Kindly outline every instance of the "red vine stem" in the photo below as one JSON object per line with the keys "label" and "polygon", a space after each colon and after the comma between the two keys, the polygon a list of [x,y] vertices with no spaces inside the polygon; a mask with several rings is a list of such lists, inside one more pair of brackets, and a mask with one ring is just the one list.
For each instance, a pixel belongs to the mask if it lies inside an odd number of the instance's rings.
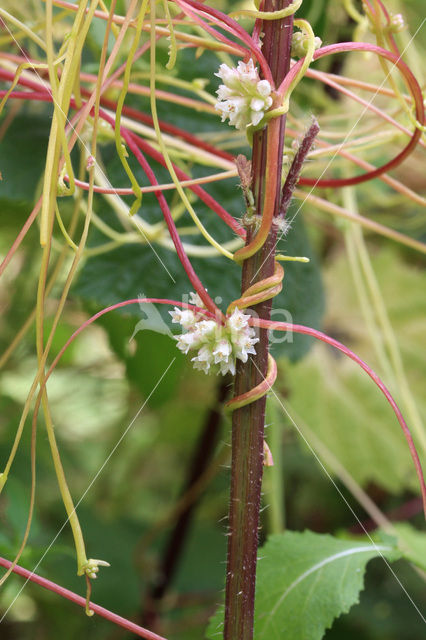
{"label": "red vine stem", "polygon": [[19,247],[24,238],[37,216],[40,210],[42,202],[42,198],[40,197],[28,218],[19,233],[9,250],[2,262],[0,266],[0,276],[1,276],[12,258],[14,254]]}
{"label": "red vine stem", "polygon": [[[209,207],[235,232],[242,238],[246,238],[246,232],[237,220],[236,220],[208,193],[203,188],[198,185],[193,185],[188,187]],[[145,140],[133,132],[129,132],[129,134],[139,148],[163,166],[167,166],[162,154]],[[176,165],[172,163],[174,169],[179,180],[188,180],[191,178]]]}
{"label": "red vine stem", "polygon": [[[223,321],[223,314],[209,295],[195,271],[185,251],[166,200],[160,189],[159,191],[155,193],[166,222],[178,256],[183,267],[191,283],[194,287],[208,309],[215,315],[218,315]],[[120,131],[122,136],[140,164],[146,174],[152,186],[159,184],[153,171],[138,147],[135,142],[134,137],[127,129],[121,126]],[[22,240],[37,214],[38,210],[34,211],[26,223],[14,243],[6,258],[9,262],[17,247]],[[114,128],[114,119],[102,110],[100,110],[98,115],[111,124]],[[227,216],[237,225],[236,221],[224,210]],[[7,266],[7,262],[4,265],[3,269]]]}
{"label": "red vine stem", "polygon": [[[314,61],[331,54],[353,51],[363,52],[369,51],[385,58],[394,64],[400,71],[414,100],[416,117],[420,125],[425,125],[425,111],[421,89],[415,77],[409,68],[398,55],[375,45],[363,43],[346,42],[326,46],[317,50],[314,55]],[[303,185],[326,187],[338,187],[358,184],[374,178],[397,166],[414,150],[421,135],[420,127],[416,127],[409,142],[399,154],[379,168],[362,175],[344,179],[319,180],[304,178]],[[303,63],[303,58],[292,67],[278,89],[279,93],[283,98]]]}
{"label": "red vine stem", "polygon": [[[426,517],[426,488],[421,463],[409,428],[406,423],[400,410],[392,395],[380,378],[363,360],[347,347],[338,341],[324,333],[315,329],[302,325],[267,320],[251,317],[250,322],[252,326],[271,330],[288,331],[308,335],[329,344],[343,353],[359,365],[369,376],[379,388],[392,408],[396,416],[406,438],[416,470],[421,490],[424,511]],[[102,316],[109,312],[132,304],[149,303],[157,303],[191,309],[199,313],[203,313],[208,317],[214,318],[214,315],[203,309],[190,304],[168,299],[148,298],[139,298],[120,302],[103,309],[95,314],[87,320],[70,336],[53,361],[44,379],[43,386],[39,391],[42,392],[45,384],[64,353],[69,346],[78,336],[81,332]],[[265,392],[269,391],[273,383],[272,366],[269,362],[268,378],[270,383]],[[263,293],[259,291],[259,295],[268,296],[267,288]],[[234,302],[239,302],[239,308],[245,308],[241,303],[241,299]],[[277,285],[271,281],[269,289]],[[262,285],[260,281],[257,285]]]}
{"label": "red vine stem", "polygon": [[[191,283],[194,287],[205,305],[214,315],[218,315],[221,320],[223,320],[223,314],[209,295],[195,271],[185,251],[178,232],[163,192],[154,192],[157,199],[167,225],[179,259]],[[124,127],[120,127],[120,133],[144,171],[151,185],[158,185],[158,182],[152,169],[136,144],[131,134]],[[101,110],[99,113],[101,117],[114,126],[114,119]]]}
{"label": "red vine stem", "polygon": [[[413,97],[416,110],[416,118],[422,126],[425,122],[425,113],[421,88],[412,72],[397,54],[372,44],[347,42],[327,46],[315,51],[314,60],[332,54],[353,51],[369,51],[388,59],[400,70]],[[387,163],[378,168],[372,169],[361,175],[345,179],[327,179],[301,178],[298,184],[307,186],[328,187],[336,187],[361,183],[380,176],[387,171],[399,165],[414,149],[421,135],[420,129],[416,127],[409,142],[401,152]],[[34,89],[35,93],[21,96],[16,95],[20,92],[15,92],[9,97],[27,99],[43,99],[40,93],[40,84],[27,78],[20,78],[18,83]],[[283,95],[299,70],[303,59],[294,64],[277,91]],[[144,121],[150,117],[142,113],[136,118],[137,111],[126,108],[129,116]],[[0,77],[11,80],[15,79],[11,71],[0,70]],[[220,152],[220,157],[231,159],[230,153]],[[193,188],[194,192],[201,197],[200,192],[204,191],[199,186],[197,190]],[[103,100],[106,106],[115,106],[111,101]],[[220,214],[215,207],[211,207],[224,219],[223,212]],[[171,133],[182,134],[170,129],[171,125],[167,125]],[[4,54],[9,58],[14,59],[18,57]],[[237,232],[242,238],[241,228]],[[234,226],[238,225],[234,219]],[[179,179],[187,179],[186,176]],[[5,94],[1,91],[0,96]]]}
{"label": "red vine stem", "polygon": [[[86,609],[86,599],[71,591],[18,565],[13,565],[13,563],[1,557],[0,558],[0,565],[7,569],[11,568],[14,573],[26,579],[75,603]],[[146,640],[166,640],[165,638],[140,626],[113,612],[97,604],[90,602],[90,610],[102,617]]]}
{"label": "red vine stem", "polygon": [[[187,186],[236,233],[245,240],[246,235],[245,231],[238,221],[229,214],[223,206],[219,203],[204,189],[198,184]],[[164,130],[188,140],[193,144],[232,162],[235,157],[225,152],[216,151],[206,143],[204,144],[194,136],[188,136],[182,135],[183,131],[164,122]],[[31,92],[15,91],[9,95],[9,99],[35,100],[47,102],[52,102],[52,95],[46,90],[46,92],[35,91]],[[138,147],[142,149],[157,161],[165,167],[165,163],[162,154],[139,136],[129,131],[128,133],[132,136]],[[181,181],[190,180],[190,176],[183,171],[173,163],[172,163],[178,177]],[[152,118],[136,111],[131,109],[133,117],[143,122],[147,120],[152,124]],[[109,100],[101,100],[102,104],[108,107],[116,104]],[[0,99],[8,92],[4,91],[0,91]],[[71,100],[71,107],[75,106],[74,100]],[[0,78],[5,74],[0,69]],[[126,107],[123,107],[123,113],[127,113]],[[14,76],[10,72],[6,72],[8,76]],[[114,193],[120,193],[120,189],[116,189]],[[31,83],[32,86],[37,86],[37,83]],[[138,119],[134,116],[139,113]],[[96,185],[93,192],[97,191]],[[85,90],[81,93],[87,93]]]}
{"label": "red vine stem", "polygon": [[133,304],[142,304],[146,303],[163,304],[173,306],[178,306],[185,309],[190,309],[198,313],[202,313],[207,317],[217,320],[217,316],[204,309],[191,304],[169,299],[151,298],[138,298],[120,302],[107,307],[101,310],[92,316],[81,325],[70,337],[58,353],[46,374],[44,380],[44,384],[45,384],[64,353],[69,346],[80,333],[98,319],[109,312]]}
{"label": "red vine stem", "polygon": [[[249,52],[238,44],[228,40],[222,34],[211,27],[197,16],[196,13],[206,14],[219,26],[244,42],[258,61],[264,76],[273,86],[274,84],[270,68],[262,52],[249,35],[237,22],[224,13],[211,7],[203,5],[193,0],[175,0],[175,2],[182,10],[186,14],[199,23],[207,32],[211,33],[217,39],[238,48],[242,50],[243,55],[247,57]],[[194,11],[190,11],[189,7],[193,7]]]}
{"label": "red vine stem", "polygon": [[392,395],[380,378],[363,360],[347,347],[333,338],[322,332],[306,326],[283,322],[270,321],[252,317],[249,321],[251,325],[271,330],[290,331],[311,336],[328,344],[339,350],[359,365],[369,376],[375,383],[381,391],[392,408],[402,429],[410,450],[411,456],[415,466],[420,486],[422,496],[424,513],[426,518],[426,488],[421,463],[409,428],[405,421],[401,412]]}

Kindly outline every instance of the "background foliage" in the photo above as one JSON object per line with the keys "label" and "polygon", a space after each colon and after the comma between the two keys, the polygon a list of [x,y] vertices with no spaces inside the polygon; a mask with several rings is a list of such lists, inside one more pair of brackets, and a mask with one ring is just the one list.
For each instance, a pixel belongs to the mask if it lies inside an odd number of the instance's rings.
{"label": "background foliage", "polygon": [[[145,595],[159,567],[168,537],[177,517],[173,509],[181,491],[196,443],[217,394],[218,380],[198,375],[166,336],[144,330],[130,340],[141,314],[137,308],[108,315],[73,343],[48,385],[53,414],[65,466],[86,534],[88,547],[112,564],[95,584],[94,600],[124,616],[141,617],[146,606]],[[330,481],[280,406],[270,407],[276,467],[266,470],[262,538],[276,531],[277,511],[289,530],[336,534],[332,544],[345,548],[347,535],[357,536],[359,527],[345,500],[369,528],[368,516],[349,492],[341,468],[386,512],[396,511],[396,519],[410,519],[395,530],[409,557],[425,569],[426,535],[414,529],[421,526],[414,472],[399,429],[379,394],[354,367],[320,344],[310,349],[310,341],[296,336],[293,343],[274,347],[281,369],[276,391],[334,481]],[[311,257],[310,264],[286,266],[285,288],[275,304],[290,311],[295,322],[321,328],[346,343],[383,374],[357,298],[343,238],[348,228],[306,204],[297,216],[283,247],[287,253]],[[229,420],[223,415],[216,453],[222,456],[210,483],[203,490],[175,575],[162,604],[160,632],[172,640],[201,639],[223,589],[228,478]],[[189,288],[174,252],[157,249],[176,282],[166,278],[148,246],[128,245],[87,260],[80,271],[51,351],[54,357],[72,331],[97,309],[140,294],[180,298]],[[425,420],[424,379],[424,258],[387,240],[367,233],[366,242],[420,414]],[[324,634],[326,639],[413,640],[422,638],[423,622],[400,585],[419,606],[425,593],[422,577],[403,559],[392,564],[397,580],[380,558],[371,561],[359,602]],[[40,186],[52,108],[21,104],[0,143],[0,253],[5,254],[24,221]],[[21,563],[78,592],[83,588],[76,575],[71,537],[59,499],[46,438],[38,438],[38,500],[31,537]],[[99,618],[89,619],[69,604],[29,583],[2,621],[2,638],[25,640],[32,638],[120,638],[126,635]],[[3,279],[0,291],[2,353],[33,308],[39,260],[38,229],[33,227]],[[2,371],[0,398],[0,458],[5,459],[36,364],[32,329]],[[23,446],[0,502],[0,555],[12,558],[24,529],[29,493],[29,446]],[[417,208],[378,181],[359,188],[358,201],[363,214],[388,224],[420,240],[426,240],[426,228]],[[236,266],[219,259],[192,260],[209,293],[222,296],[225,305],[238,296],[240,272]],[[303,9],[325,43],[349,36],[352,27],[335,1],[304,2]],[[346,101],[309,84],[295,96],[294,112],[329,116],[345,110]],[[206,135],[218,129],[217,119],[191,113],[174,104],[172,122]],[[205,53],[196,64],[189,64],[188,51],[178,57],[177,77],[207,77],[210,81],[217,61]],[[241,215],[243,204],[235,181],[207,188],[233,215]],[[399,177],[415,190],[421,186],[419,151],[398,170]],[[103,33],[95,20],[82,67],[89,69],[99,54]],[[127,184],[108,144],[101,152],[113,185]],[[0,596],[0,606],[5,612],[23,584],[12,575]],[[197,208],[215,238],[230,239],[204,206]],[[322,626],[329,627],[334,616],[356,603],[362,584],[363,561],[357,590]],[[154,198],[146,197],[143,206],[147,219],[156,220],[159,215]],[[94,208],[104,220],[114,225],[111,211],[99,197]],[[413,32],[419,17],[415,0],[405,3]],[[267,593],[271,578],[265,561],[258,587]],[[102,242],[98,231],[90,234],[89,246],[94,248]],[[327,191],[321,195],[340,204],[340,194]],[[425,34],[416,36],[416,51],[421,55]],[[282,497],[279,505],[271,506],[278,483]],[[171,366],[158,388],[153,389],[170,361]],[[160,117],[170,118],[169,106],[160,107]],[[297,549],[298,535],[286,533]],[[265,552],[276,544],[274,536],[266,543]],[[304,637],[321,638],[322,630]],[[156,166],[160,178],[167,174]]]}

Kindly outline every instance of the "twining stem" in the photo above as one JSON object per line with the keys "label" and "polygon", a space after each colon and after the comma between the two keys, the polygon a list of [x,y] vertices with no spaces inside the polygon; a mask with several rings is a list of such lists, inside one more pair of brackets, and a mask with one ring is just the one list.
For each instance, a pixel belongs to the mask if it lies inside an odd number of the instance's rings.
{"label": "twining stem", "polygon": [[[254,604],[261,486],[263,467],[263,449],[265,406],[266,399],[264,397],[233,412],[232,431],[231,495],[230,502],[228,551],[226,584],[224,640],[251,640],[253,636]],[[285,116],[281,116],[279,123],[277,155],[274,167],[268,167],[268,182],[266,166],[268,127],[254,134],[252,159],[253,175],[253,192],[257,214],[262,215],[265,195],[274,181],[275,197],[274,217],[278,214],[281,191],[281,176],[285,123]],[[262,51],[270,67],[275,84],[279,86],[289,69],[293,16],[281,20],[265,21],[261,27],[264,34]],[[256,346],[256,355],[245,364],[240,363],[237,369],[234,393],[238,395],[245,393],[261,382],[267,373],[268,351],[268,333],[260,329],[259,342]],[[276,240],[276,228],[273,224],[265,243],[259,251],[244,261],[242,271],[242,293],[256,282],[273,275]],[[263,7],[264,11],[275,11],[286,7],[290,4],[289,0],[266,0]],[[260,318],[270,318],[271,301],[266,301],[252,308]],[[251,242],[254,234],[252,229],[248,228],[247,245]]]}

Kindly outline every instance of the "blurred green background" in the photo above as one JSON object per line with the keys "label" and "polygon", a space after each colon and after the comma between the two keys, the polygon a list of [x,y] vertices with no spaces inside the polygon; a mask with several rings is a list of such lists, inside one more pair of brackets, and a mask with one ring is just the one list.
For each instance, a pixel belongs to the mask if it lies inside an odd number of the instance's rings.
{"label": "blurred green background", "polygon": [[[144,317],[137,305],[106,316],[79,336],[64,356],[47,386],[54,423],[71,492],[77,503],[89,556],[110,561],[93,585],[93,601],[148,625],[171,640],[202,639],[208,619],[220,600],[224,583],[229,480],[230,422],[216,403],[232,391],[230,382],[197,374],[169,337],[145,329],[130,340],[137,323]],[[410,457],[396,420],[378,390],[355,365],[323,345],[295,337],[294,342],[272,347],[280,363],[276,392],[333,479],[334,485],[284,412],[270,402],[267,432],[276,465],[265,470],[261,540],[285,523],[290,530],[359,534],[356,517],[370,529],[369,517],[346,486],[344,472],[387,514],[421,529],[420,500]],[[286,268],[285,288],[275,306],[289,310],[295,321],[317,327],[348,345],[377,370],[402,402],[398,383],[383,366],[381,337],[375,342],[369,330],[370,317],[359,298],[347,250],[358,236],[349,223],[331,217],[305,202],[281,248],[289,254],[311,256],[310,265],[294,264]],[[170,282],[148,246],[127,245],[86,260],[80,269],[52,345],[51,360],[71,334],[89,316],[105,306],[141,294],[178,298],[190,289],[172,251],[157,249],[177,282]],[[409,387],[420,417],[424,419],[426,279],[422,254],[367,231],[365,239],[372,266],[399,348]],[[0,253],[4,256],[28,215],[40,187],[51,117],[51,106],[10,102],[0,122],[10,119],[0,141]],[[404,560],[391,565],[394,573],[380,560],[371,561],[360,602],[325,634],[326,640],[420,640],[424,632],[423,621],[411,603],[424,604],[424,579]],[[12,575],[1,591],[1,640],[130,638],[129,634],[98,617],[88,618],[74,605]],[[43,422],[40,418],[37,445],[37,498],[31,537],[19,564],[84,595],[84,582],[77,577],[72,539],[58,491]],[[0,282],[0,345],[2,354],[34,308],[40,257],[37,227],[35,223]],[[33,326],[2,369],[0,393],[0,460],[6,460],[36,366],[35,336]],[[12,560],[20,543],[26,521],[30,488],[29,424],[11,474],[0,500],[0,554]],[[426,240],[422,206],[403,197],[381,181],[373,181],[357,188],[359,213],[419,240]],[[327,130],[349,109],[347,100],[308,80],[295,95],[292,114],[305,126],[314,112]],[[337,0],[305,1],[301,10],[325,43],[350,39],[354,26]],[[209,292],[228,301],[238,296],[239,268],[218,258],[193,262]],[[159,102],[159,116],[208,139],[222,132],[218,119]],[[210,80],[207,90],[214,92],[217,58],[205,52],[195,64],[192,51],[180,52],[175,75],[188,79],[204,77]],[[178,547],[177,530],[185,487],[198,459],[199,468],[210,473],[201,488]],[[408,187],[426,196],[423,154],[419,150],[393,174]],[[242,214],[243,202],[234,180],[206,188],[236,217]],[[94,70],[103,37],[103,25],[94,20],[82,68]],[[322,61],[322,69],[367,79],[358,66],[361,57]],[[111,145],[103,145],[100,152],[112,184],[128,185]],[[417,69],[424,52],[425,30],[418,31],[406,59]],[[231,238],[202,205],[196,207],[209,230],[222,241]],[[404,2],[410,33],[414,35],[420,20],[418,1]],[[170,550],[175,563],[161,599],[155,597]],[[46,334],[64,281],[62,275],[47,302]],[[95,212],[112,226],[117,224],[108,204],[96,197]],[[398,139],[376,150],[375,160],[385,162],[401,143]],[[150,220],[160,219],[155,198],[145,197],[142,212]],[[342,207],[344,194],[331,188],[317,193]],[[97,230],[90,233],[89,246],[93,248],[106,241]],[[144,110],[148,102],[131,95],[127,102]],[[159,43],[159,66],[167,59],[167,44]],[[64,199],[60,212],[68,222],[72,206]],[[234,152],[244,143],[226,132]],[[159,178],[167,181],[166,171],[152,163]],[[135,71],[147,71],[146,62],[140,61]],[[20,10],[32,17],[30,2]],[[182,166],[191,171],[191,161],[182,159]],[[425,534],[418,541],[426,553]],[[377,324],[378,310],[369,308]],[[388,2],[397,10],[402,3]],[[291,214],[299,211],[295,201]]]}

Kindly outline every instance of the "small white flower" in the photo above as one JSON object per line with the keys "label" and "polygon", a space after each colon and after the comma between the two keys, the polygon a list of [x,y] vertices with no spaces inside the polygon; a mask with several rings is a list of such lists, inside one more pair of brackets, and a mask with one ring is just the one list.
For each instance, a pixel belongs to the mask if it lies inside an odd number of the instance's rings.
{"label": "small white flower", "polygon": [[[304,57],[307,53],[309,42],[309,36],[305,32],[301,31],[297,31],[292,34],[291,55],[295,57]],[[319,49],[322,44],[322,40],[318,37],[314,37],[314,46],[315,50]]]}
{"label": "small white flower", "polygon": [[210,363],[205,361],[200,360],[196,357],[192,359],[194,369],[203,371],[206,374],[210,373],[209,372],[210,367]]}
{"label": "small white flower", "polygon": [[199,333],[195,331],[190,332],[186,333],[176,336],[177,344],[178,349],[182,351],[183,353],[187,354],[190,349],[198,348],[201,343],[201,338]]}
{"label": "small white flower", "polygon": [[216,364],[223,362],[227,363],[230,356],[232,352],[232,346],[230,342],[225,338],[221,338],[215,345],[215,349],[212,351],[214,358],[215,365]]}
{"label": "small white flower", "polygon": [[205,308],[205,306],[200,296],[195,292],[190,292],[189,297],[190,303],[196,306],[201,308]]}
{"label": "small white flower", "polygon": [[[271,86],[268,80],[261,80],[257,83],[256,87],[257,91],[261,96],[268,99],[271,93]],[[272,98],[271,101],[270,103],[272,103]]]}
{"label": "small white flower", "polygon": [[197,360],[201,362],[206,362],[210,364],[212,363],[213,359],[213,355],[212,351],[210,347],[206,345],[204,345],[199,349],[197,357],[192,359],[193,360]]}
{"label": "small white flower", "polygon": [[265,113],[272,105],[271,86],[268,80],[260,80],[258,72],[253,63],[252,58],[246,63],[240,61],[235,69],[223,63],[219,66],[219,72],[215,74],[223,80],[224,84],[220,85],[217,91],[218,101],[214,107],[221,113],[223,123],[228,118],[230,124],[241,130],[251,125],[256,126],[261,122]]}
{"label": "small white flower", "polygon": [[173,311],[169,311],[170,316],[171,314],[172,319],[172,323],[180,323],[181,309],[177,308],[179,307],[174,307]]}
{"label": "small white flower", "polygon": [[[186,331],[180,335],[176,336],[177,346],[185,355],[190,351],[199,350],[191,360],[195,369],[200,370],[207,374],[214,373],[225,375],[229,373],[235,375],[237,358],[243,362],[247,362],[249,354],[255,354],[254,346],[259,340],[256,336],[256,330],[249,326],[250,315],[244,313],[236,307],[230,316],[228,316],[224,325],[189,310],[182,310],[176,307],[171,313],[173,322],[179,323]],[[196,294],[193,294],[193,302]]]}
{"label": "small white flower", "polygon": [[247,362],[248,354],[255,354],[256,352],[254,348],[254,344],[255,344],[260,340],[257,338],[251,338],[247,335],[248,336],[242,336],[238,342],[235,346],[235,351],[236,357],[240,359],[243,363]]}
{"label": "small white flower", "polygon": [[200,335],[204,340],[211,338],[217,329],[217,323],[212,320],[201,320],[196,323],[196,328]]}
{"label": "small white flower", "polygon": [[405,28],[405,23],[403,15],[399,13],[400,14],[396,14],[392,15],[390,19],[389,30],[394,33],[398,33],[404,30]]}
{"label": "small white flower", "polygon": [[172,317],[172,322],[181,324],[182,328],[188,329],[192,326],[195,321],[195,314],[191,310],[187,309],[182,310],[176,307],[175,306],[174,310],[169,312]]}
{"label": "small white flower", "polygon": [[227,319],[227,323],[231,330],[232,331],[238,331],[243,328],[248,326],[248,321],[250,317],[248,314],[244,314],[239,308],[235,308],[231,316]]}
{"label": "small white flower", "polygon": [[235,359],[233,358],[226,362],[221,362],[220,365],[220,371],[221,375],[226,375],[228,372],[232,374],[230,375],[235,375],[236,370],[235,369]]}

